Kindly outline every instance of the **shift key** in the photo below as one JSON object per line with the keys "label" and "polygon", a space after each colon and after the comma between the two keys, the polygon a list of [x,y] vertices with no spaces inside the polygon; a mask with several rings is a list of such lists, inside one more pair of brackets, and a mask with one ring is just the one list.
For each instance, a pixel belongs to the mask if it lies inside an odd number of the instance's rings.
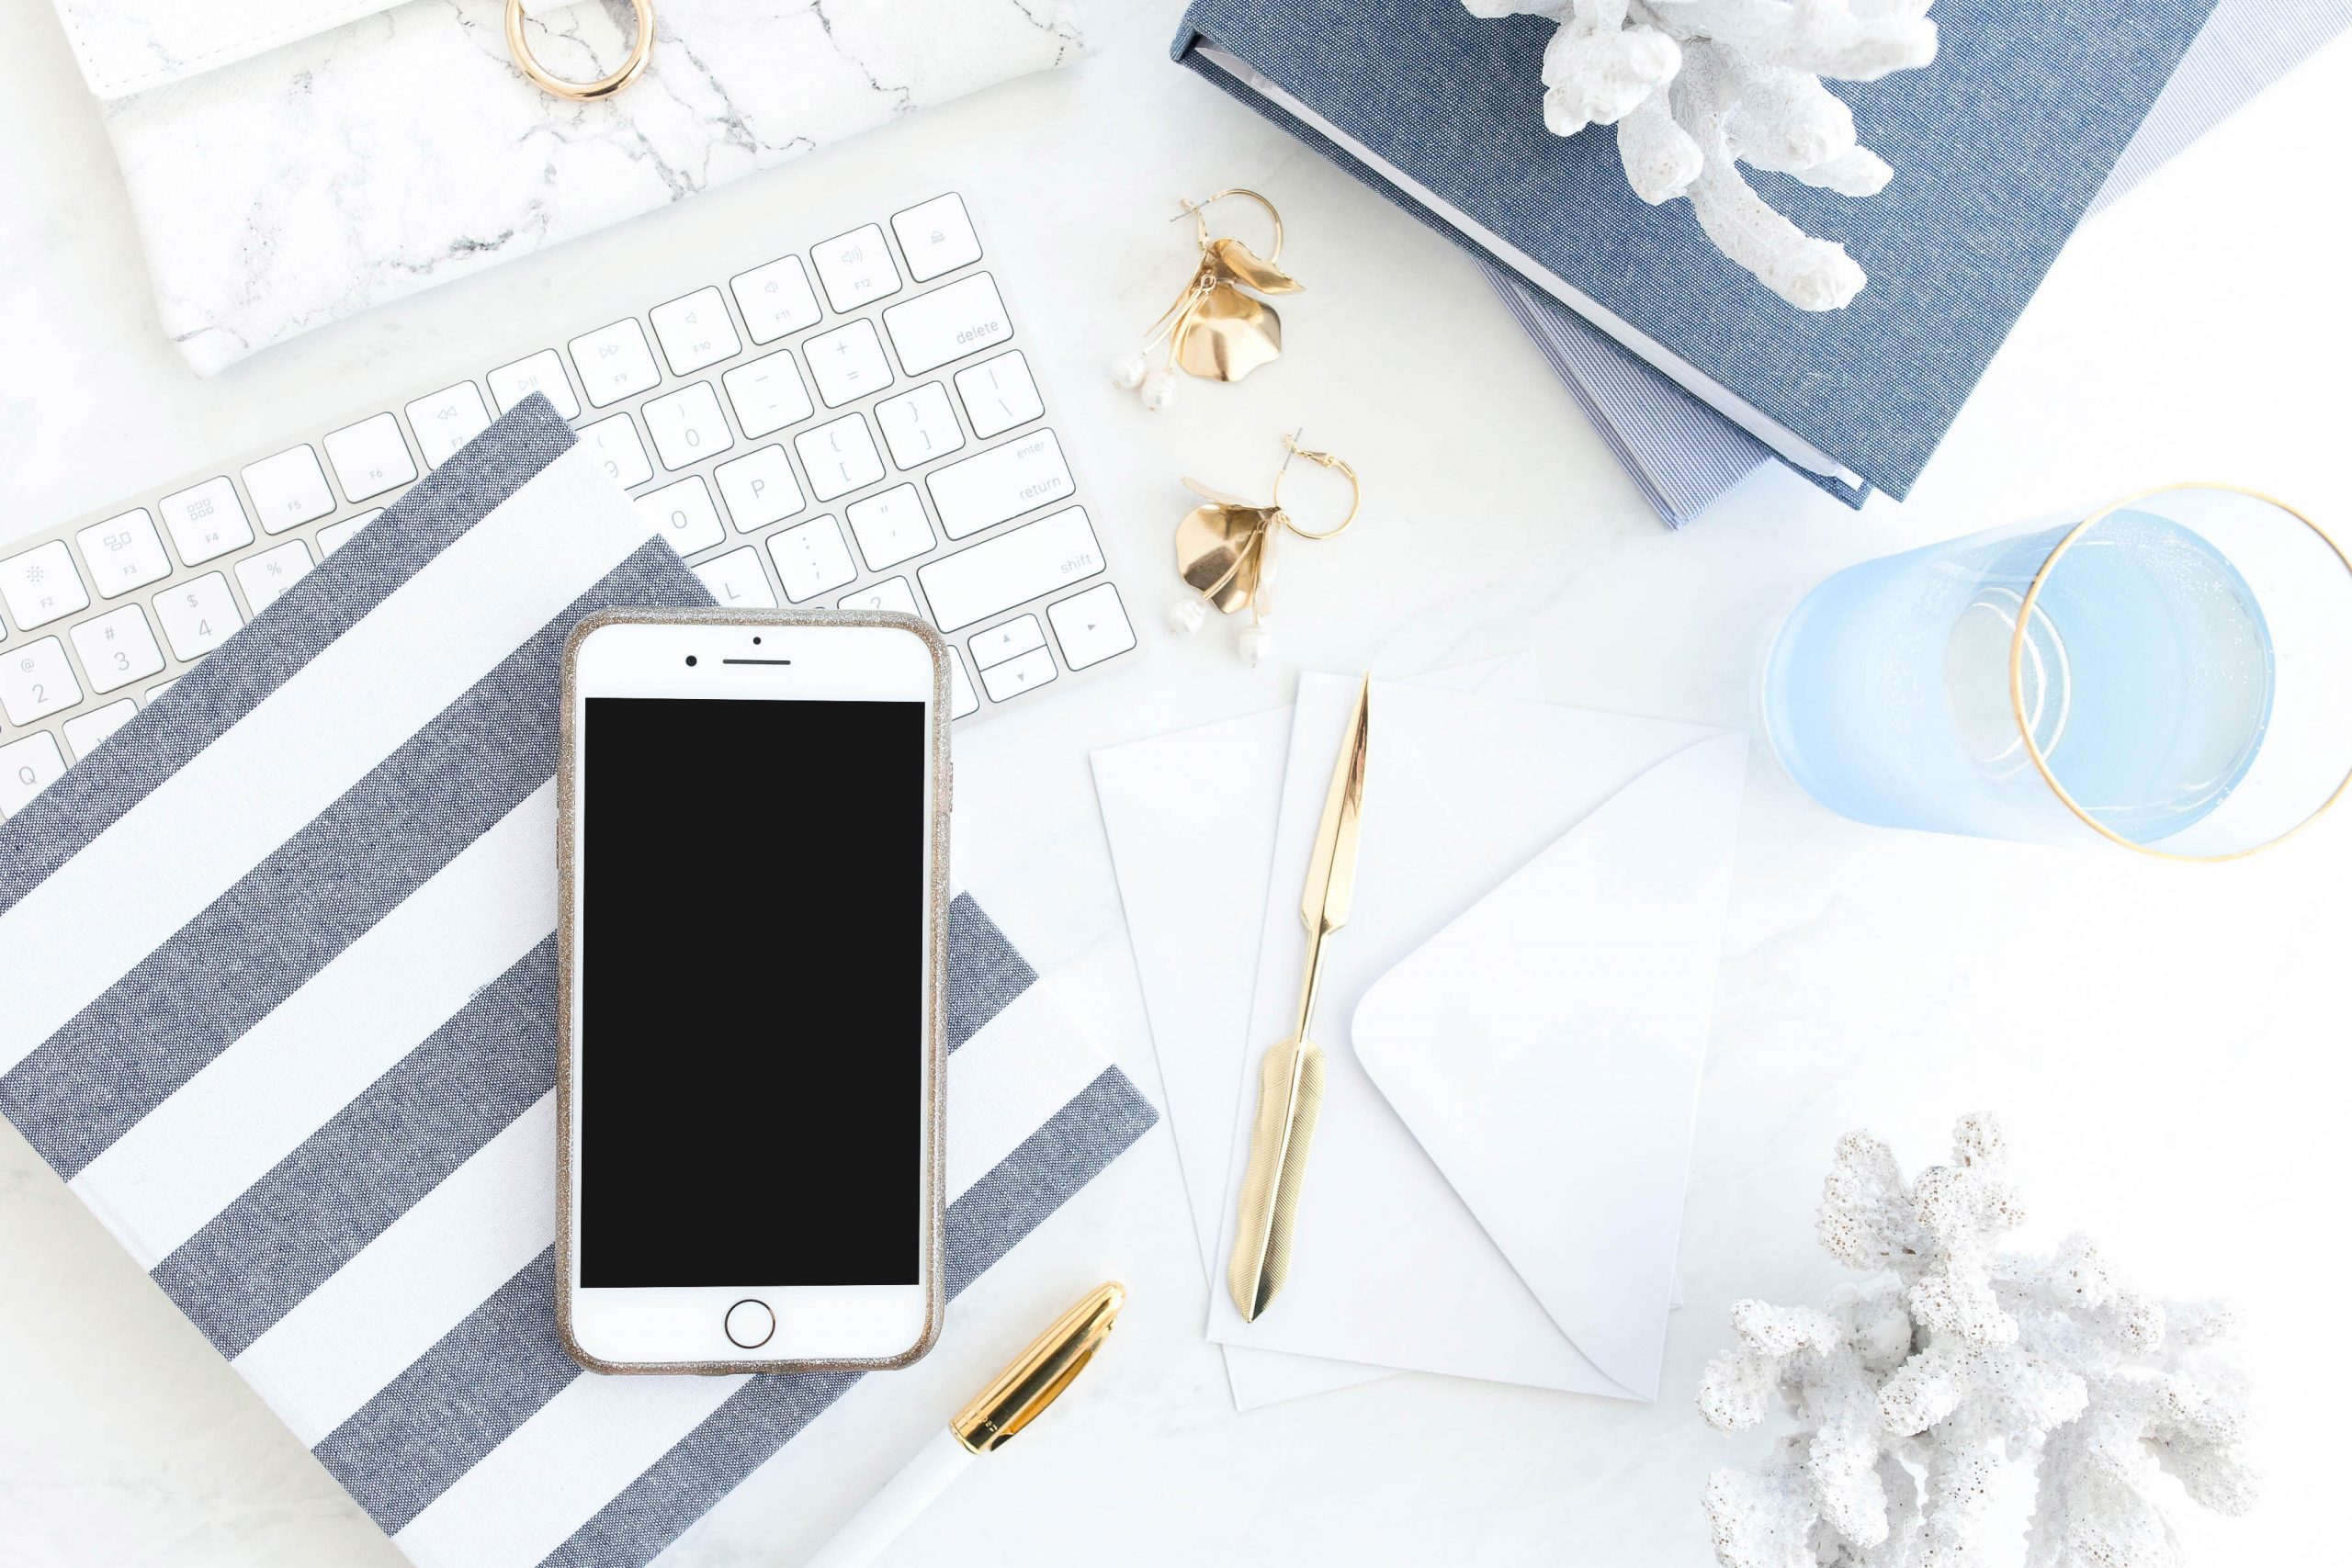
{"label": "shift key", "polygon": [[1050,430],[1042,430],[931,472],[926,480],[942,526],[950,538],[965,537],[1074,493],[1075,486],[1057,437]]}
{"label": "shift key", "polygon": [[943,632],[953,632],[1104,570],[1103,556],[1083,506],[1072,506],[918,569],[935,622]]}

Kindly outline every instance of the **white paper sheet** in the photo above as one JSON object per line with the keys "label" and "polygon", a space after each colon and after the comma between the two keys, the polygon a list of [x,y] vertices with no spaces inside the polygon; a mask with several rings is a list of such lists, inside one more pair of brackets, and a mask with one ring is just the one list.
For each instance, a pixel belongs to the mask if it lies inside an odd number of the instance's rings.
{"label": "white paper sheet", "polygon": [[[1374,682],[1363,851],[1351,921],[1330,945],[1317,1035],[1330,1057],[1329,1088],[1312,1156],[1296,1256],[1286,1290],[1255,1324],[1244,1324],[1221,1288],[1211,1292],[1209,1337],[1237,1346],[1629,1397],[1645,1393],[1609,1376],[1577,1348],[1356,1060],[1350,1019],[1368,987],[1596,810],[1665,760],[1723,733],[1700,727]],[[1228,1252],[1259,1051],[1289,1031],[1305,942],[1295,905],[1355,682],[1313,674],[1302,680],[1272,852],[1247,1043],[1234,1052],[1214,1262]],[[1561,1136],[1574,1129],[1510,1122],[1515,1107],[1497,1097],[1489,1135],[1498,1139]],[[1670,1271],[1675,1235],[1653,1229],[1645,1248]],[[1691,933],[1710,979],[1719,930]],[[1606,1118],[1610,1093],[1600,1085],[1581,1113]],[[1187,1149],[1188,1181],[1201,1198],[1198,1152]],[[1628,1307],[1662,1320],[1667,1300]],[[1676,1164],[1671,1207],[1679,1221],[1681,1165]],[[1631,989],[1613,1005],[1638,1010],[1643,998]]]}
{"label": "white paper sheet", "polygon": [[[1249,1058],[1250,1005],[1292,725],[1291,709],[1278,709],[1097,751],[1091,761],[1162,1078],[1162,1103],[1171,1123],[1207,1279],[1221,1292],[1224,1271],[1217,1250],[1237,1084]],[[1243,1409],[1383,1377],[1388,1370],[1317,1357],[1227,1348],[1227,1372],[1237,1406]],[[1422,677],[1418,683],[1534,704],[1543,697],[1535,660],[1522,653]]]}

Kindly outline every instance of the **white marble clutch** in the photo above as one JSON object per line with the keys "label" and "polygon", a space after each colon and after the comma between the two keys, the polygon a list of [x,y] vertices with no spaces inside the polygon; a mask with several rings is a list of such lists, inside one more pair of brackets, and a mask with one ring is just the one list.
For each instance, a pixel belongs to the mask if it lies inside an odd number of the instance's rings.
{"label": "white marble clutch", "polygon": [[[531,86],[510,62],[498,0],[54,0],[86,77],[100,98],[144,241],[164,326],[201,375],[298,333],[661,206],[933,103],[1075,58],[1082,48],[1069,0],[983,6],[962,0],[660,0],[658,41],[647,76],[618,98],[594,106],[559,101]],[[627,55],[626,6],[528,0],[536,54],[552,71],[582,80],[603,74]]]}

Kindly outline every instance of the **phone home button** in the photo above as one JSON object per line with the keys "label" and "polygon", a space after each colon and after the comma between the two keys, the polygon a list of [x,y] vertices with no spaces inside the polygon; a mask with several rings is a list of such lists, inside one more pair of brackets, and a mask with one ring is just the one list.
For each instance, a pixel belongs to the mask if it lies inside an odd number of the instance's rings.
{"label": "phone home button", "polygon": [[752,1349],[762,1347],[772,1338],[775,1326],[775,1316],[766,1303],[754,1299],[745,1299],[735,1303],[728,1310],[724,1321],[724,1329],[730,1341],[741,1348]]}

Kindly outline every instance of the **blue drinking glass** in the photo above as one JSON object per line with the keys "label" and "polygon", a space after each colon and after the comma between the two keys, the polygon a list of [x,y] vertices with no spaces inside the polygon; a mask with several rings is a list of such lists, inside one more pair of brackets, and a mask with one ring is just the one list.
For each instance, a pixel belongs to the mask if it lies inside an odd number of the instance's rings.
{"label": "blue drinking glass", "polygon": [[1781,764],[1820,803],[1873,824],[2049,842],[2098,838],[2174,859],[2229,859],[2267,846],[2319,815],[2352,784],[2352,559],[2310,518],[2258,492],[2212,484],[2155,490],[2064,521],[2021,524],[1860,564],[1823,581],[1787,615],[1767,660],[1764,723]]}

